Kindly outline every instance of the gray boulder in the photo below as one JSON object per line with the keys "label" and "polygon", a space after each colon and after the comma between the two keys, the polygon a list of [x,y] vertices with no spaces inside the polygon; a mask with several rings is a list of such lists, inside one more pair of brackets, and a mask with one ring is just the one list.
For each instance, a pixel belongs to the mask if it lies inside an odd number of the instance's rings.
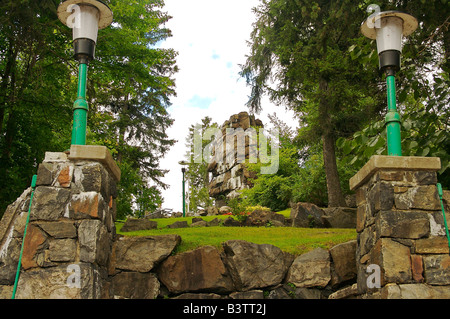
{"label": "gray boulder", "polygon": [[218,250],[212,246],[204,246],[194,250],[168,257],[158,268],[158,277],[171,293],[196,292],[204,292],[227,293],[234,291],[234,287],[228,272],[223,263]]}
{"label": "gray boulder", "polygon": [[156,229],[157,227],[157,223],[158,222],[147,219],[141,219],[129,218],[122,227],[121,230],[123,232],[146,230]]}
{"label": "gray boulder", "polygon": [[270,225],[275,226],[284,226],[285,221],[285,217],[283,215],[275,213],[275,212],[259,210],[255,210],[248,216],[245,222],[246,227],[247,226],[266,226]]}
{"label": "gray boulder", "polygon": [[[127,272],[121,272],[113,277],[111,281],[111,289],[113,298],[140,299],[155,299],[159,294],[160,288],[160,284],[155,274],[151,273]],[[139,283],[138,285],[135,283]]]}
{"label": "gray boulder", "polygon": [[299,202],[292,205],[291,213],[290,214],[290,218],[292,221],[292,226],[295,227],[314,228],[318,228],[325,227],[322,218],[325,214],[323,210],[314,204],[310,203]]}
{"label": "gray boulder", "polygon": [[357,210],[356,208],[342,207],[332,207],[330,208],[326,208],[322,210],[326,213],[322,218],[323,223],[325,227],[334,228],[356,228],[356,218]]}
{"label": "gray boulder", "polygon": [[223,259],[226,265],[229,270],[238,291],[246,291],[268,287],[277,285],[281,283],[285,276],[287,271],[293,260],[293,256],[272,245],[266,244],[257,244],[248,242],[241,240],[231,240],[223,243],[224,253]]}
{"label": "gray boulder", "polygon": [[115,268],[125,270],[141,272],[148,272],[154,268],[158,264],[169,256],[176,247],[181,241],[181,237],[177,235],[162,235],[160,236],[134,237],[120,237],[115,243],[113,251],[113,260]]}
{"label": "gray boulder", "polygon": [[172,224],[168,225],[167,228],[175,229],[178,228],[184,228],[188,227],[188,225],[187,221],[177,221]]}
{"label": "gray boulder", "polygon": [[331,269],[330,256],[328,251],[318,247],[317,249],[299,256],[295,259],[290,268],[286,278],[286,282],[294,284],[297,288],[320,287],[325,287],[331,281]]}

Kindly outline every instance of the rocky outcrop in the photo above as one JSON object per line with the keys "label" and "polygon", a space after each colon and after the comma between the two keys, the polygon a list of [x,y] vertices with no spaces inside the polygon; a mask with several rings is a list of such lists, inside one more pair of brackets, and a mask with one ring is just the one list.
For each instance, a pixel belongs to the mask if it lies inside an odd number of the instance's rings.
{"label": "rocky outcrop", "polygon": [[[227,133],[230,136],[235,133],[237,129],[247,130],[251,127],[263,127],[263,123],[252,115],[250,115],[246,112],[242,112],[231,116],[229,120],[225,121],[220,128],[222,135],[214,144],[214,150],[223,149],[223,157],[217,161],[213,156],[207,170],[212,173],[212,178],[209,185],[209,192],[210,196],[216,199],[216,206],[219,207],[225,204],[224,199],[234,198],[238,195],[237,191],[252,186],[251,178],[255,178],[256,175],[245,167],[244,163],[240,163],[238,159],[238,146],[243,148],[239,152],[241,152],[245,159],[249,159],[250,155],[256,156],[257,145],[257,141],[251,141],[249,137],[243,134],[238,137],[232,137],[227,146]],[[235,142],[235,138],[240,139],[242,136],[242,141]]]}

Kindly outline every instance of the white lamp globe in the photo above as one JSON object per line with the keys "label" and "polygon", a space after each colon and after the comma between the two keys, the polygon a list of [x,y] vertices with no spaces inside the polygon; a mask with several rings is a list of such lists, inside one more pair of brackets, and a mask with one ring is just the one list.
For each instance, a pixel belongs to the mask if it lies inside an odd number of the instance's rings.
{"label": "white lamp globe", "polygon": [[95,48],[97,41],[98,30],[105,28],[111,24],[113,19],[112,11],[103,1],[97,0],[66,0],[60,4],[57,10],[58,17],[62,23],[73,29],[73,40],[74,44],[75,58],[81,62],[86,63],[94,58]]}
{"label": "white lamp globe", "polygon": [[391,69],[398,70],[400,67],[400,57],[402,50],[402,38],[408,36],[417,29],[418,23],[417,19],[407,13],[396,11],[385,11],[370,16],[361,26],[361,32],[367,37],[371,39],[376,39],[378,53],[380,60],[380,69]]}

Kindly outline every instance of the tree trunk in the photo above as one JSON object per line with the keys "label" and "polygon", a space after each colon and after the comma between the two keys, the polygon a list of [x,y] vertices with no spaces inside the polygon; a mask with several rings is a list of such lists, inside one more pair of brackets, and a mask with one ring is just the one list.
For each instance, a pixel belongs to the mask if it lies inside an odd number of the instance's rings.
{"label": "tree trunk", "polygon": [[322,124],[323,130],[322,138],[323,144],[323,155],[327,186],[328,198],[328,207],[345,207],[346,205],[345,199],[342,192],[336,161],[335,148],[335,138],[333,133],[331,117],[329,113],[329,108],[327,95],[328,87],[328,83],[326,79],[321,78],[319,82],[319,89],[322,95],[319,105],[320,120]]}
{"label": "tree trunk", "polygon": [[328,197],[328,207],[345,207],[346,203],[341,188],[336,161],[335,148],[335,137],[331,134],[327,134],[322,137],[323,143],[323,155],[325,172],[326,176]]}
{"label": "tree trunk", "polygon": [[3,96],[0,97],[0,133],[3,133],[3,126],[5,114],[5,110],[7,109],[8,103],[7,98],[8,100],[8,86],[11,74],[11,72],[15,65],[17,56],[17,50],[13,50],[12,38],[9,38],[9,44],[7,56],[8,59],[6,65],[5,70],[2,76],[2,82],[0,87],[0,91]]}

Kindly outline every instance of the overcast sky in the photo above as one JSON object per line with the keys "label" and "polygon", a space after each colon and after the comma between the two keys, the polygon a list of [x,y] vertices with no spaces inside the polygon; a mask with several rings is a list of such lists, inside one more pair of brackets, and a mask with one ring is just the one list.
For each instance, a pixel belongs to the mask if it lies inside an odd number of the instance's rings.
{"label": "overcast sky", "polygon": [[[186,152],[185,141],[190,126],[200,122],[207,115],[220,125],[232,115],[244,111],[249,111],[245,105],[251,90],[246,84],[244,79],[239,77],[239,64],[244,64],[249,50],[247,43],[249,39],[255,17],[251,9],[258,4],[258,0],[165,0],[165,10],[173,18],[165,25],[172,31],[173,36],[162,43],[161,47],[175,49],[179,54],[177,58],[177,64],[181,70],[175,75],[177,96],[171,99],[172,106],[168,109],[175,122],[168,132],[169,137],[178,141],[161,162],[161,168],[171,170],[163,180],[171,187],[163,193],[164,200],[163,208],[171,208],[175,211],[182,211],[182,179],[181,166],[177,163],[183,159]],[[263,105],[263,111],[256,117],[262,120],[265,125],[269,124],[267,115],[276,112],[278,117],[291,126],[295,126],[296,122],[292,113],[285,111],[285,107],[277,107],[266,101]]]}

